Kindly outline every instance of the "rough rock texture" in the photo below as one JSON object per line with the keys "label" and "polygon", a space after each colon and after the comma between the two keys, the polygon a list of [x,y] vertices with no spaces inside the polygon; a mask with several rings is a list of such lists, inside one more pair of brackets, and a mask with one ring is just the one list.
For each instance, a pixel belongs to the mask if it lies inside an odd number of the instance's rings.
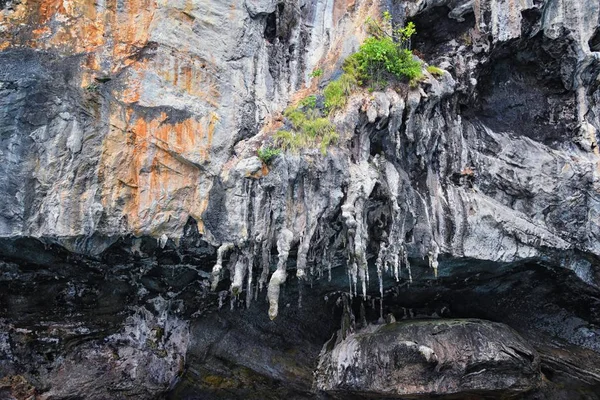
{"label": "rough rock texture", "polygon": [[[205,246],[189,246],[197,239],[188,236],[183,240],[194,252],[168,246],[161,250],[152,240],[142,240],[137,247],[153,260],[141,260],[138,253],[129,253],[132,244],[126,241],[110,248],[101,261],[77,257],[55,248],[33,247],[21,242],[21,248],[47,260],[47,264],[4,264],[0,290],[3,318],[0,339],[0,370],[16,399],[19,388],[35,387],[40,398],[73,398],[85,388],[97,398],[164,398],[160,394],[172,387],[168,398],[177,399],[313,399],[313,376],[323,344],[342,326],[348,332],[360,330],[367,322],[376,323],[380,315],[379,301],[374,298],[366,302],[339,292],[346,284],[346,275],[341,268],[333,269],[331,282],[324,278],[309,286],[292,279],[282,287],[279,317],[271,322],[267,314],[268,303],[263,294],[246,310],[243,299],[230,302],[226,285],[220,285],[218,293],[211,292],[208,277],[217,255]],[[432,280],[417,274],[424,267],[415,268],[414,282],[411,286],[386,283],[383,313],[389,319],[407,320],[427,318],[482,318],[504,322],[518,331],[539,353],[545,378],[540,389],[527,399],[598,399],[598,342],[595,338],[595,327],[600,321],[597,292],[585,284],[571,271],[550,265],[522,264],[488,264],[440,260],[441,269],[455,269],[455,274]],[[418,342],[427,340],[415,334],[411,340]],[[180,351],[184,345],[186,349],[183,365]]]}
{"label": "rough rock texture", "polygon": [[126,234],[179,238],[189,216],[202,223],[214,178],[220,176],[238,141],[256,133],[266,118],[285,107],[291,93],[303,86],[308,74],[319,60],[347,54],[360,42],[362,18],[379,10],[373,5],[348,3],[332,6],[330,2],[316,1],[306,5],[268,0],[196,1],[100,1],[65,2],[61,1],[8,1],[0,12],[0,85],[2,140],[2,192],[7,194],[0,216],[0,234],[4,237],[25,236],[54,238],[75,251],[97,254],[107,246],[89,239],[93,236],[113,237]]}
{"label": "rough rock texture", "polygon": [[[545,382],[532,398],[593,398],[600,381],[599,202],[598,172],[600,6],[596,0],[516,1],[476,0],[396,1],[334,0],[120,1],[0,0],[0,396],[58,398],[152,398],[174,388],[173,398],[249,398],[248,383],[254,381],[256,398],[310,397],[311,377],[321,345],[339,328],[375,322],[388,312],[409,319],[417,308],[434,317],[482,318],[504,322],[519,332],[540,353]],[[398,23],[413,19],[419,32],[413,43],[423,61],[445,69],[443,76],[430,75],[414,89],[399,81],[381,92],[357,91],[342,110],[332,116],[341,139],[324,157],[314,150],[282,154],[267,168],[255,154],[283,124],[279,111],[339,75],[341,63],[365,38],[363,23],[368,16],[376,17],[387,8]],[[340,312],[341,290],[351,293],[353,313]],[[316,67],[326,71],[321,79],[308,78]]]}
{"label": "rough rock texture", "polygon": [[349,335],[337,343],[325,344],[333,348],[325,348],[320,360],[315,382],[317,389],[344,396],[348,393],[378,396],[404,396],[451,395],[456,393],[485,395],[489,392],[501,392],[505,395],[518,394],[536,388],[540,382],[539,357],[531,346],[505,325],[477,320],[447,320],[416,320],[369,327]]}

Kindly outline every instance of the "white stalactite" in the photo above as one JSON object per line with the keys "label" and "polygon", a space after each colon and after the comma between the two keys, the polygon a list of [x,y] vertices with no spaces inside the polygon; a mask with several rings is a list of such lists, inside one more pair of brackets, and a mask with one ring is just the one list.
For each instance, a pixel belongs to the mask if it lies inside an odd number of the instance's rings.
{"label": "white stalactite", "polygon": [[278,267],[271,277],[267,291],[267,296],[270,304],[269,311],[269,316],[271,320],[275,319],[278,314],[280,287],[287,279],[286,267],[288,256],[294,236],[292,232],[285,227],[280,233],[277,243],[277,248],[279,255]]}
{"label": "white stalactite", "polygon": [[223,267],[222,262],[223,264],[223,258],[230,250],[234,248],[234,243],[223,243],[219,248],[217,252],[217,261],[212,271],[212,281],[211,290],[215,291],[220,280],[221,274]]}

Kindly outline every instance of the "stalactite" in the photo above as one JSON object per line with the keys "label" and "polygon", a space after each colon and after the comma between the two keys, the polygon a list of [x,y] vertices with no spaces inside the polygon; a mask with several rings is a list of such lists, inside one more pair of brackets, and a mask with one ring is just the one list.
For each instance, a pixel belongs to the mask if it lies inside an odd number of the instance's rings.
{"label": "stalactite", "polygon": [[402,246],[402,252],[403,262],[405,265],[407,269],[409,278],[409,283],[411,283],[413,282],[411,269],[410,261],[409,263],[407,252],[404,246]]}
{"label": "stalactite", "polygon": [[269,196],[263,208],[263,215],[262,219],[263,223],[263,232],[259,233],[257,240],[261,245],[261,259],[262,271],[258,282],[259,290],[261,292],[267,281],[269,273],[271,261],[271,256],[272,240],[273,236],[272,232],[271,209],[271,199]]}
{"label": "stalactite", "polygon": [[261,247],[261,260],[262,270],[261,275],[258,282],[259,286],[259,291],[263,291],[262,290],[267,281],[268,276],[270,268],[271,260],[271,240],[263,240]]}
{"label": "stalactite", "polygon": [[433,269],[435,278],[439,277],[438,276],[438,262],[439,248],[438,246],[434,241],[432,251],[429,251],[428,255],[429,267]]}
{"label": "stalactite", "polygon": [[306,277],[307,260],[307,256],[310,249],[310,244],[317,227],[317,222],[316,220],[311,223],[303,237],[298,248],[297,261],[297,278],[302,279]]}
{"label": "stalactite", "polygon": [[368,237],[367,223],[364,216],[365,212],[365,202],[364,198],[357,199],[357,209],[361,210],[361,215],[359,219],[357,219],[357,225],[354,238],[354,255],[358,269],[358,276],[361,283],[363,299],[366,298],[367,292],[367,287],[369,279],[368,272],[368,263],[366,257],[366,252]]}
{"label": "stalactite", "polygon": [[365,202],[372,192],[377,180],[377,171],[368,162],[364,161],[359,165],[352,165],[350,169],[351,180],[348,188],[346,201],[342,206],[342,218],[347,229],[349,245],[348,246],[349,252],[347,259],[351,281],[354,287],[354,293],[357,294],[357,284],[360,277],[363,297],[366,297],[368,278],[368,266],[366,258],[366,251],[368,236],[368,232],[364,215],[365,211]]}
{"label": "stalactite", "polygon": [[252,255],[248,261],[247,287],[246,300],[246,307],[250,307],[252,300],[254,290],[253,289],[253,271],[254,261],[257,257],[258,250],[258,246],[254,245]]}
{"label": "stalactite", "polygon": [[383,259],[387,250],[387,247],[385,243],[381,243],[379,253],[375,263],[376,266],[378,279],[380,295],[383,296],[383,272],[384,265],[383,267],[384,262]]}
{"label": "stalactite", "polygon": [[237,261],[234,267],[233,280],[231,286],[231,292],[233,296],[237,296],[241,292],[245,276],[247,269],[248,258],[246,254],[242,254],[242,255],[238,257]]}
{"label": "stalactite", "polygon": [[277,243],[277,248],[279,256],[278,264],[276,270],[272,275],[268,285],[267,294],[270,306],[269,309],[269,316],[271,320],[275,319],[278,314],[280,286],[285,282],[287,277],[286,268],[287,261],[294,237],[292,232],[285,227],[280,233]]}
{"label": "stalactite", "polygon": [[[405,277],[412,283],[413,276],[408,256],[407,245],[414,252],[412,240],[406,230],[405,224],[410,223],[409,231],[414,229],[415,214],[422,215],[429,227],[435,222],[421,194],[416,192],[417,205],[426,209],[414,211],[415,195],[412,188],[406,186],[406,173],[396,161],[388,161],[382,153],[372,156],[370,152],[371,127],[362,127],[355,157],[345,164],[347,179],[335,184],[346,189],[333,200],[330,183],[324,183],[306,166],[294,159],[287,160],[286,167],[275,175],[273,181],[245,179],[242,189],[242,200],[234,203],[240,212],[241,237],[232,258],[239,257],[231,266],[231,293],[235,297],[246,289],[245,303],[247,307],[266,285],[269,304],[269,316],[274,319],[278,313],[280,288],[287,280],[286,262],[293,242],[297,243],[296,276],[301,280],[321,279],[325,273],[329,282],[332,278],[334,264],[338,264],[339,254],[344,259],[348,278],[348,294],[350,298],[360,295],[364,301],[368,297],[370,276],[367,253],[373,221],[370,220],[373,201],[380,201],[377,197],[385,196],[384,222],[379,221],[381,227],[379,249],[375,263],[379,294],[379,315],[383,318],[383,291],[386,274],[398,282]],[[218,260],[213,271],[213,288],[217,286],[222,270],[222,258],[232,248],[224,245],[219,249]],[[439,249],[434,246],[428,251],[429,264],[437,277]],[[279,255],[276,270],[271,275],[272,247],[277,247]],[[393,123],[399,127],[402,123],[401,118]],[[331,224],[338,217],[341,225]],[[372,195],[377,185],[377,194]],[[255,263],[262,267],[257,269]]]}
{"label": "stalactite", "polygon": [[212,270],[212,281],[211,290],[215,291],[220,280],[221,274],[223,267],[223,258],[228,252],[234,248],[234,243],[223,243],[219,248],[217,252],[217,261],[215,265]]}

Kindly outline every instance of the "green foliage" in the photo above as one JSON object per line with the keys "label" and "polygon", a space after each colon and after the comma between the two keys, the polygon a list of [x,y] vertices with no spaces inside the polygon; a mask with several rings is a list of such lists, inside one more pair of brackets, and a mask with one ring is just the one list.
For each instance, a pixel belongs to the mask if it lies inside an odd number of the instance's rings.
{"label": "green foliage", "polygon": [[274,136],[278,145],[283,149],[286,150],[297,152],[299,149],[307,147],[308,143],[306,137],[295,131],[279,130]]}
{"label": "green foliage", "polygon": [[344,69],[348,74],[352,74],[356,81],[362,84],[368,81],[381,82],[386,73],[390,74],[397,78],[406,78],[409,80],[418,79],[422,74],[421,67],[421,63],[413,58],[411,50],[399,48],[395,42],[389,37],[378,38],[371,37],[366,39],[358,52],[350,56],[345,62]]}
{"label": "green foliage", "polygon": [[444,72],[441,68],[431,65],[427,67],[427,71],[431,74],[439,77],[443,76]]}
{"label": "green foliage", "polygon": [[330,145],[335,144],[338,142],[339,138],[339,134],[333,129],[334,130],[330,130],[322,137],[320,145],[320,150],[322,155],[325,156],[327,151],[327,149]]}
{"label": "green foliage", "polygon": [[[323,135],[331,130],[336,130],[328,118],[319,117],[315,118],[313,114],[310,116],[296,109],[287,114],[286,116],[290,121],[294,130],[303,134],[312,139]],[[288,115],[295,117],[292,120]]]}
{"label": "green foliage", "polygon": [[84,88],[85,92],[90,93],[98,93],[100,89],[99,85],[97,83],[93,82],[92,82]]}
{"label": "green foliage", "polygon": [[387,74],[397,78],[405,78],[412,82],[417,82],[422,75],[421,63],[413,57],[410,47],[411,37],[417,32],[414,23],[410,22],[404,27],[394,29],[392,25],[392,18],[390,13],[386,11],[383,15],[383,20],[379,22],[367,18],[367,27],[372,36],[366,39],[357,52],[346,59],[343,69],[349,75],[353,77],[358,84],[362,85],[370,81],[376,86],[383,86],[387,83],[384,78]]}
{"label": "green foliage", "polygon": [[345,106],[348,97],[356,87],[357,81],[353,76],[345,72],[338,80],[330,82],[325,88],[323,93],[325,98],[325,106],[327,111],[332,112]]}
{"label": "green foliage", "polygon": [[[328,118],[322,117],[319,111],[314,108],[301,106],[304,99],[300,106],[307,110],[302,112],[299,108],[289,108],[285,111],[284,115],[290,123],[292,128],[291,130],[281,130],[276,133],[274,137],[278,146],[282,149],[292,151],[296,151],[305,148],[319,147],[323,155],[326,155],[326,150],[330,144],[336,143],[339,137],[333,124]],[[312,100],[308,103],[312,104]]]}
{"label": "green foliage", "polygon": [[263,163],[269,165],[273,159],[280,155],[281,154],[281,150],[280,149],[272,148],[268,146],[260,149],[258,149],[257,154]]}
{"label": "green foliage", "polygon": [[344,92],[339,81],[332,81],[325,87],[324,92],[325,102],[325,106],[327,110],[332,111],[340,108],[344,106],[346,102],[346,97]]}
{"label": "green foliage", "polygon": [[303,126],[300,127],[301,130],[312,139],[323,137],[336,129],[328,118],[317,118],[315,119],[307,119]]}
{"label": "green foliage", "polygon": [[341,76],[338,80],[340,86],[343,92],[348,96],[349,96],[356,87],[357,85],[357,80],[351,75],[345,73],[341,75]]}
{"label": "green foliage", "polygon": [[345,59],[344,63],[342,68],[345,74],[351,77],[357,85],[361,86],[366,83],[361,80],[362,73],[361,75],[360,70],[359,58],[353,54]]}
{"label": "green foliage", "polygon": [[389,11],[385,11],[382,16],[382,20],[380,21],[373,20],[369,16],[365,22],[368,32],[374,37],[380,39],[386,37],[390,38],[402,48],[410,49],[411,45],[411,38],[416,32],[416,28],[414,22],[408,22],[404,27],[395,27],[392,21],[392,16]]}
{"label": "green foliage", "polygon": [[305,110],[317,108],[316,107],[317,100],[315,95],[310,95],[300,101],[300,106],[304,108]]}
{"label": "green foliage", "polygon": [[304,112],[307,118],[311,120],[319,118],[322,116],[321,112],[322,111],[317,108],[309,108]]}
{"label": "green foliage", "polygon": [[317,78],[322,76],[324,71],[320,68],[316,68],[316,69],[312,71],[309,75],[310,78]]}
{"label": "green foliage", "polygon": [[296,107],[288,107],[284,112],[284,116],[289,120],[294,127],[301,126],[306,119],[306,115]]}
{"label": "green foliage", "polygon": [[406,26],[395,31],[396,35],[400,38],[400,41],[404,43],[408,43],[410,48],[410,42],[411,38],[415,33],[416,35],[416,28],[414,23],[412,22],[408,22]]}

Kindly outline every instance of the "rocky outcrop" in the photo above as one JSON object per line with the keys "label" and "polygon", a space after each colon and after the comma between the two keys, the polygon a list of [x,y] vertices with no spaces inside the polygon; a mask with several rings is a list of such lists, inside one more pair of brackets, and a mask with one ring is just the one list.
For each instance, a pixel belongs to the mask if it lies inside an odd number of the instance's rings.
{"label": "rocky outcrop", "polygon": [[316,373],[315,382],[317,388],[333,394],[341,394],[343,399],[348,392],[356,395],[375,396],[406,396],[412,398],[440,395],[453,395],[464,398],[476,394],[484,396],[500,392],[503,396],[519,394],[536,388],[540,382],[539,359],[535,350],[506,325],[476,320],[449,320],[420,320],[370,327],[352,334],[337,343],[326,344]]}
{"label": "rocky outcrop", "polygon": [[362,18],[379,12],[375,5],[347,3],[335,5],[319,0],[301,7],[296,1],[238,0],[225,2],[155,1],[101,2],[23,1],[3,3],[0,24],[2,122],[4,158],[2,192],[8,195],[1,215],[0,232],[4,237],[27,236],[56,240],[77,252],[98,254],[109,244],[86,240],[95,235],[108,238],[131,233],[140,236],[179,238],[190,215],[201,225],[214,178],[222,173],[236,143],[255,134],[268,117],[284,108],[293,92],[304,86],[308,73],[327,57],[344,57],[360,42]]}
{"label": "rocky outcrop", "polygon": [[[259,0],[203,1],[19,1],[0,1],[0,286],[0,393],[35,393],[48,398],[71,398],[94,392],[98,398],[150,398],[175,388],[174,398],[192,398],[197,391],[215,398],[249,398],[248,382],[256,382],[256,396],[308,396],[319,347],[339,326],[341,291],[350,292],[353,312],[343,314],[362,327],[383,318],[385,307],[399,318],[415,318],[415,309],[434,317],[481,318],[502,321],[515,329],[539,351],[545,382],[533,396],[592,396],[600,380],[598,366],[599,205],[598,188],[598,3],[593,1],[428,1],[394,2],[327,0],[287,1]],[[341,140],[324,155],[312,149],[284,153],[267,166],[255,154],[260,146],[273,144],[273,134],[286,124],[279,112],[338,76],[343,59],[355,50],[365,36],[363,22],[388,8],[395,22],[415,21],[418,33],[413,45],[423,61],[443,68],[443,75],[426,75],[416,88],[399,81],[380,91],[356,90],[344,109],[330,115]],[[321,79],[308,77],[316,67],[325,70]],[[523,310],[506,299],[526,298]],[[91,373],[74,366],[84,363]],[[313,311],[296,311],[301,304]]]}
{"label": "rocky outcrop", "polygon": [[[264,290],[247,309],[244,296],[229,298],[229,285],[222,282],[214,293],[210,289],[210,273],[217,253],[194,236],[190,225],[180,248],[167,244],[163,250],[152,240],[126,239],[107,250],[100,261],[74,255],[59,249],[18,242],[21,251],[39,256],[38,263],[2,263],[0,300],[3,315],[0,348],[1,389],[19,398],[20,391],[35,393],[42,398],[69,398],[88,391],[98,398],[159,398],[169,389],[168,399],[242,399],[312,399],[313,374],[323,345],[342,326],[347,335],[359,331],[369,323],[377,323],[382,311],[388,322],[428,318],[432,324],[444,324],[439,318],[479,318],[501,321],[514,329],[539,352],[544,379],[539,390],[527,399],[593,399],[598,390],[598,342],[595,338],[598,315],[597,291],[580,280],[573,271],[549,264],[523,263],[508,264],[441,260],[441,265],[454,273],[431,280],[424,265],[415,265],[412,285],[395,285],[386,279],[382,310],[378,299],[372,296],[366,303],[339,290],[347,285],[345,270],[333,267],[331,281],[325,278],[308,285],[292,276],[281,288],[279,314],[273,322],[266,313],[269,306]],[[428,335],[414,334],[410,340],[425,343]],[[466,330],[465,334],[477,335],[477,330]],[[135,253],[128,251],[132,246],[140,249]]]}

